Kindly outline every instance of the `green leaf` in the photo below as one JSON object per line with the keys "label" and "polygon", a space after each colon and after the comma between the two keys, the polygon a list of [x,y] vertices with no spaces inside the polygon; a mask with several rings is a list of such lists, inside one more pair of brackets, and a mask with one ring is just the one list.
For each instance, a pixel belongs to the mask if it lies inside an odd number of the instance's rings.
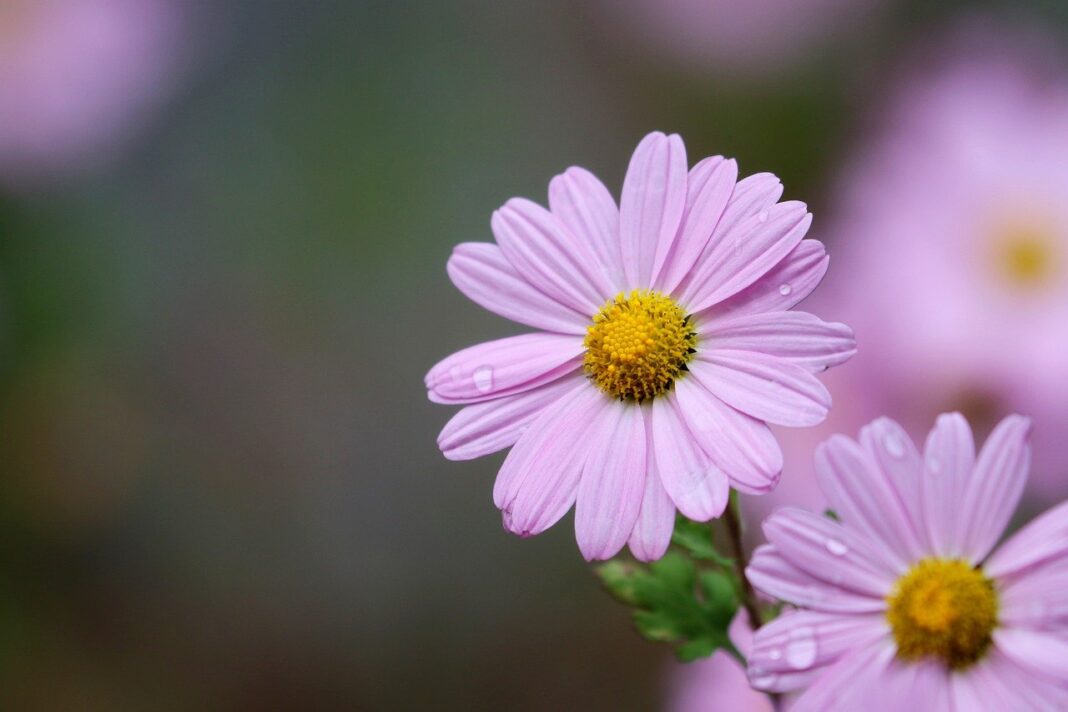
{"label": "green leaf", "polygon": [[691,660],[706,656],[721,648],[726,648],[736,655],[726,631],[738,608],[740,586],[732,571],[700,569],[695,561],[679,551],[670,551],[661,559],[648,565],[628,562],[610,561],[598,567],[597,572],[606,589],[621,602],[635,609],[633,617],[636,628],[649,640],[676,644],[679,659]]}
{"label": "green leaf", "polygon": [[614,560],[605,563],[597,567],[596,571],[606,589],[616,598],[627,605],[638,605],[634,590],[635,584],[635,573],[636,565]]}
{"label": "green leaf", "polygon": [[725,629],[730,625],[738,606],[738,583],[733,574],[716,571],[707,571],[701,573],[699,578],[707,612],[713,621]]}
{"label": "green leaf", "polygon": [[676,650],[676,654],[679,660],[683,662],[691,662],[698,659],[712,655],[719,647],[726,647],[711,638],[700,638],[680,645]]}
{"label": "green leaf", "polygon": [[679,515],[677,519],[672,540],[674,544],[688,552],[694,559],[708,561],[727,568],[733,567],[733,560],[719,553],[714,547],[712,537],[712,530],[709,525],[694,522]]}

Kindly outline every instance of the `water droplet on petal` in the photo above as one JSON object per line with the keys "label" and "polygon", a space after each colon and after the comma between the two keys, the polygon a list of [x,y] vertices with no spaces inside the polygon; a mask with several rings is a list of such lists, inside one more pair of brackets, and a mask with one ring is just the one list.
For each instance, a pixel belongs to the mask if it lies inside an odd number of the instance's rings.
{"label": "water droplet on petal", "polygon": [[486,393],[493,389],[493,369],[489,366],[480,366],[473,372],[473,378],[475,386],[480,393]]}
{"label": "water droplet on petal", "polygon": [[768,652],[769,659],[774,660],[779,660],[782,656],[782,652],[777,649],[773,649]]}
{"label": "water droplet on petal", "polygon": [[932,457],[928,459],[928,469],[930,473],[935,475],[940,474],[942,467],[941,461],[936,458]]}
{"label": "water droplet on petal", "polygon": [[758,221],[762,223],[766,222],[769,218],[769,214],[767,210],[764,210],[759,213],[757,217]]}
{"label": "water droplet on petal", "polygon": [[815,662],[818,652],[817,644],[813,629],[809,627],[800,627],[791,631],[789,640],[786,647],[786,662],[792,667],[799,670],[808,668]]}
{"label": "water droplet on petal", "polygon": [[783,296],[787,296],[791,294],[792,290],[792,285],[785,283],[780,285],[778,289],[779,293]]}
{"label": "water droplet on petal", "polygon": [[763,690],[771,688],[778,680],[778,675],[756,668],[750,670],[749,677],[752,687]]}
{"label": "water droplet on petal", "polygon": [[847,554],[849,550],[847,546],[842,542],[835,539],[828,539],[826,542],[826,549],[832,554],[836,556],[843,556]]}
{"label": "water droplet on petal", "polygon": [[899,435],[895,433],[890,433],[884,439],[884,445],[888,453],[895,458],[902,458],[905,454],[905,446]]}

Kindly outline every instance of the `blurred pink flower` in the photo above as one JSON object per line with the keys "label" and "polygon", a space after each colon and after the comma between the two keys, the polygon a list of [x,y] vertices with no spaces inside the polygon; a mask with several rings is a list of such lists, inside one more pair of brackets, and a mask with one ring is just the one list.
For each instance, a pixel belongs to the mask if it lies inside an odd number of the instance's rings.
{"label": "blurred pink flower", "polygon": [[818,482],[841,522],[804,510],[784,507],[763,523],[769,543],[757,549],[746,574],[760,591],[798,606],[756,632],[748,671],[754,687],[771,691],[807,690],[796,700],[795,712],[834,709],[894,710],[1051,710],[1068,708],[1068,502],[1039,517],[994,551],[1020,499],[1030,466],[1029,419],[1011,415],[997,426],[977,457],[968,422],[959,413],[939,416],[922,455],[899,425],[883,417],[861,430],[858,443],[839,434],[820,446],[816,453]]}
{"label": "blurred pink flower", "polygon": [[828,264],[822,244],[803,238],[812,219],[803,202],[778,202],[783,186],[769,173],[738,180],[735,161],[712,156],[689,170],[681,138],[653,132],[638,145],[625,178],[620,208],[600,181],[582,168],[571,168],[549,183],[549,211],[526,199],[512,199],[493,215],[491,225],[498,244],[466,243],[456,247],[447,269],[457,287],[484,308],[543,331],[481,344],[456,353],[433,367],[425,378],[431,401],[467,405],[444,428],[437,442],[450,459],[471,459],[514,445],[498,475],[493,494],[508,530],[527,537],[553,526],[575,503],[576,540],[586,559],[608,559],[628,543],[639,560],[659,559],[670,542],[676,509],[693,520],[706,521],[723,513],[730,486],[754,494],[773,489],[782,467],[781,452],[765,421],[788,426],[810,426],[825,419],[831,399],[814,374],[848,359],[855,350],[849,327],[788,310],[817,286]]}
{"label": "blurred pink flower", "polygon": [[[772,702],[767,694],[751,687],[744,667],[733,657],[723,650],[719,650],[710,657],[688,663],[674,663],[671,670],[667,708],[668,712],[775,712]],[[752,646],[753,634],[748,625],[745,611],[740,609],[730,628],[729,634],[733,643],[744,656],[749,656]]]}
{"label": "blurred pink flower", "polygon": [[1046,501],[1068,497],[1068,250],[1068,79],[1063,61],[1042,36],[971,26],[913,62],[880,118],[882,129],[859,153],[832,194],[836,210],[826,234],[836,247],[836,267],[810,308],[855,326],[861,353],[827,385],[838,403],[832,425],[792,436],[802,451],[791,468],[791,445],[787,442],[785,476],[792,486],[813,482],[804,454],[813,439],[836,429],[853,429],[882,412],[893,412],[911,433],[919,434],[939,411],[961,410],[981,433],[1008,412],[1021,412],[1035,418],[1035,465],[1029,496]]}
{"label": "blurred pink flower", "polygon": [[884,0],[674,0],[599,0],[606,18],[627,37],[630,46],[643,45],[672,62],[704,71],[743,73],[747,75],[768,74],[787,69],[802,56],[819,48],[835,38],[842,40],[855,37],[859,27]]}
{"label": "blurred pink flower", "polygon": [[34,181],[69,171],[99,158],[131,131],[161,99],[175,64],[180,17],[173,0],[6,0],[0,3],[0,181]]}

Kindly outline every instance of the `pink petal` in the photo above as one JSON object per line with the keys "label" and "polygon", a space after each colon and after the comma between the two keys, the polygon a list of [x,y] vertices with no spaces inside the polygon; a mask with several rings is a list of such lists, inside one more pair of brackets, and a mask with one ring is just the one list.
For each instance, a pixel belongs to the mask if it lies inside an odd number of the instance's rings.
{"label": "pink petal", "polygon": [[891,590],[895,577],[882,566],[872,548],[864,539],[831,519],[798,508],[782,508],[773,513],[763,524],[764,534],[786,561],[819,579],[857,593],[872,596],[885,596]]}
{"label": "pink petal", "polygon": [[783,465],[783,456],[777,440],[764,423],[737,411],[717,398],[696,377],[682,378],[675,385],[675,394],[680,412],[691,434],[716,466],[728,475],[736,488],[751,494],[763,494],[774,488],[780,477]]}
{"label": "pink petal", "polygon": [[438,437],[438,445],[445,457],[451,460],[469,460],[489,454],[511,446],[544,408],[586,380],[580,373],[574,373],[547,384],[519,394],[503,397],[463,407],[445,426]]}
{"label": "pink petal", "polygon": [[749,666],[779,677],[777,683],[765,688],[775,692],[786,692],[796,688],[783,686],[797,680],[792,675],[800,672],[817,670],[833,663],[843,655],[859,647],[864,647],[890,635],[890,629],[884,616],[880,614],[854,615],[808,611],[787,611],[755,632],[753,650],[748,656]]}
{"label": "pink petal", "polygon": [[757,589],[775,598],[806,608],[833,613],[860,614],[886,611],[887,605],[883,595],[871,596],[855,593],[825,582],[789,563],[772,545],[764,544],[756,549],[746,570],[746,576]]}
{"label": "pink petal", "polygon": [[856,344],[852,330],[844,324],[826,322],[813,315],[803,312],[766,312],[739,316],[729,321],[717,321],[700,329],[701,336],[707,338],[709,350],[749,351],[768,354],[795,364],[813,373],[817,373],[845,362],[856,353]]}
{"label": "pink petal", "polygon": [[720,320],[729,320],[740,314],[747,314],[788,310],[806,298],[822,281],[830,261],[823,244],[816,240],[806,239],[796,246],[793,251],[762,277],[738,293],[700,313],[701,321],[710,324]]}
{"label": "pink petal", "polygon": [[803,203],[792,201],[778,204],[754,217],[749,218],[723,235],[722,239],[714,238],[712,247],[697,265],[681,291],[680,300],[692,312],[700,312],[738,293],[768,273],[794,249],[806,234],[811,222],[811,216]]}
{"label": "pink petal", "polygon": [[1028,476],[1031,456],[1029,441],[1031,423],[1029,419],[1018,415],[1013,415],[1004,419],[989,436],[980,453],[963,499],[958,524],[961,528],[961,540],[965,555],[975,562],[983,560],[1003,533],[1018,503]]}
{"label": "pink petal", "polygon": [[848,526],[862,532],[869,538],[882,544],[877,551],[889,572],[901,574],[916,560],[912,553],[915,537],[912,531],[911,516],[895,483],[872,459],[871,455],[850,439],[841,435],[834,435],[815,449],[815,468],[819,485],[831,507]]}
{"label": "pink petal", "polygon": [[988,575],[998,578],[1021,576],[1042,565],[1068,560],[1068,501],[1049,510],[1032,521],[1015,534],[992,555],[983,568]]}
{"label": "pink petal", "polygon": [[646,469],[646,437],[643,409],[635,404],[612,402],[602,415],[600,424],[590,435],[592,448],[579,484],[575,514],[577,544],[586,560],[606,560],[619,552],[630,537],[640,510],[645,489]]}
{"label": "pink petal", "polygon": [[685,148],[680,137],[676,135],[666,136],[658,131],[644,137],[634,152],[623,185],[620,209],[620,234],[624,269],[629,289],[647,287],[652,284],[652,276],[659,272],[675,238],[685,208],[687,189],[687,168]]}
{"label": "pink petal", "polygon": [[759,173],[747,177],[737,182],[726,208],[717,226],[716,236],[717,242],[721,235],[729,234],[731,230],[744,221],[775,205],[782,196],[783,187],[779,179],[772,173]]}
{"label": "pink petal", "polygon": [[584,344],[579,336],[541,333],[534,333],[500,339],[476,345],[457,352],[441,361],[430,370],[425,379],[429,400],[439,403],[474,403],[526,391],[550,382],[580,367]]}
{"label": "pink petal", "polygon": [[[774,206],[782,194],[783,188],[777,177],[769,173],[764,173],[750,176],[736,183],[733,190],[713,233],[692,265],[691,273],[682,282],[684,291],[685,285],[692,281],[697,271],[710,259],[715,259],[715,255],[723,251],[722,242],[727,238],[734,236],[736,228],[745,221],[767,211]],[[695,179],[692,172],[691,180]]]}
{"label": "pink petal", "polygon": [[861,429],[858,441],[885,481],[894,488],[902,505],[901,513],[906,517],[901,523],[896,540],[903,548],[899,550],[914,562],[930,553],[925,539],[920,496],[921,481],[924,473],[924,463],[912,440],[901,426],[889,418],[881,417]]}
{"label": "pink petal", "polygon": [[552,299],[534,287],[522,277],[505,257],[499,246],[488,243],[463,243],[455,247],[447,265],[448,274],[456,287],[470,299],[491,312],[520,323],[547,331],[572,334],[584,334],[590,320],[588,315],[582,314]]}
{"label": "pink petal", "polygon": [[579,481],[591,444],[589,433],[603,411],[612,405],[601,392],[587,383],[583,383],[542,410],[508,454],[498,474],[493,491],[494,503],[503,511],[506,529],[522,536],[536,535],[551,526],[563,516],[574,502]]}
{"label": "pink petal", "polygon": [[709,458],[699,446],[687,427],[674,394],[670,392],[666,395],[655,398],[651,406],[653,447],[661,480],[668,494],[680,512],[686,517],[696,521],[707,521],[721,515],[726,506],[729,494],[729,482],[726,474],[711,462]]}
{"label": "pink petal", "polygon": [[1046,678],[1023,669],[995,647],[985,658],[967,670],[949,676],[951,698],[955,711],[986,710],[997,712],[1004,710],[1019,710],[1029,712],[1051,712],[1068,708],[1068,690],[1057,687]]}
{"label": "pink petal", "polygon": [[1041,676],[1046,676],[1063,684],[1068,678],[1068,640],[1062,635],[1058,636],[1043,632],[1020,628],[1000,627],[993,632],[994,645],[1008,658],[1025,669]]}
{"label": "pink petal", "polygon": [[[891,643],[880,641],[843,656],[826,670],[791,706],[791,712],[827,712],[831,710],[863,710],[867,712],[882,712],[871,704],[870,693],[873,686],[879,683],[894,660],[895,648]],[[756,683],[751,673],[750,681]]]}
{"label": "pink petal", "polygon": [[645,490],[641,503],[640,511],[629,540],[629,547],[633,555],[640,561],[653,561],[662,557],[670,544],[675,523],[676,509],[662,484],[652,447],[651,422],[651,406],[643,406],[647,433]]}
{"label": "pink petal", "polygon": [[571,167],[561,174],[553,178],[549,186],[549,203],[551,212],[575,237],[589,243],[614,291],[623,291],[625,283],[619,234],[619,211],[614,199],[601,181],[588,171],[580,167]]}
{"label": "pink petal", "polygon": [[972,432],[965,418],[958,413],[940,415],[928,437],[925,449],[924,475],[921,482],[921,500],[927,537],[934,552],[943,557],[957,557],[963,552],[957,536],[957,515],[975,461],[975,450]]}
{"label": "pink petal", "polygon": [[1064,557],[1062,549],[1062,557],[1046,565],[1030,570],[1008,582],[999,580],[999,624],[1012,627],[1024,627],[1039,630],[1057,627],[1064,628],[1068,623],[1068,557]]}
{"label": "pink petal", "polygon": [[919,709],[948,710],[950,693],[949,672],[943,664],[930,660],[907,662],[895,659],[886,668],[870,685],[866,685],[857,700],[858,707],[871,712],[894,712]]}
{"label": "pink petal", "polygon": [[831,396],[825,387],[809,372],[800,366],[776,357],[755,352],[699,348],[696,358],[689,366],[690,370],[707,389],[731,406],[760,420],[775,424],[794,427],[816,425],[825,419],[831,405]]}
{"label": "pink petal", "polygon": [[494,213],[491,219],[491,227],[502,252],[518,273],[543,293],[578,312],[592,317],[615,291],[599,265],[595,252],[587,241],[576,238],[546,209],[528,200],[514,197]]}
{"label": "pink petal", "polygon": [[653,281],[654,288],[665,293],[672,293],[675,288],[690,271],[712,236],[735,187],[737,176],[737,165],[735,161],[716,156],[701,160],[689,173],[686,207],[678,236],[663,268]]}

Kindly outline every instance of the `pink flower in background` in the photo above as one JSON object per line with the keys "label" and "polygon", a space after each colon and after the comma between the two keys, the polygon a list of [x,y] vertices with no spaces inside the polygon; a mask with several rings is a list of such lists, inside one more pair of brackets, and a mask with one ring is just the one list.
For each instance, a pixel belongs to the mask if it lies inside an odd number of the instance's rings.
{"label": "pink flower in background", "polygon": [[1042,52],[1050,42],[1039,35],[1020,36],[1000,26],[990,30],[970,28],[960,37],[944,42],[937,60],[923,56],[882,115],[883,131],[860,154],[834,193],[838,208],[830,232],[839,265],[820,294],[825,313],[847,319],[856,329],[862,352],[850,365],[854,392],[865,391],[864,422],[880,412],[897,412],[910,432],[918,433],[939,411],[960,410],[984,433],[1001,415],[1024,411],[1035,417],[1035,471],[1030,494],[1048,500],[1068,496],[1068,219],[1068,89],[1063,56]]}
{"label": "pink flower in background", "polygon": [[466,406],[446,425],[437,442],[449,459],[472,459],[513,445],[498,475],[493,494],[508,530],[524,536],[541,533],[575,505],[576,539],[586,559],[608,559],[628,543],[639,560],[659,559],[670,541],[676,511],[701,522],[723,513],[730,486],[754,494],[774,488],[782,466],[781,450],[765,422],[804,427],[822,421],[830,406],[829,395],[813,374],[847,360],[854,352],[852,333],[845,325],[826,323],[809,314],[787,311],[814,290],[827,268],[822,244],[803,238],[812,219],[801,202],[778,202],[783,188],[774,176],[760,173],[738,182],[735,161],[708,157],[689,170],[681,138],[653,132],[638,145],[625,178],[620,208],[600,181],[582,168],[571,168],[549,183],[549,210],[525,199],[514,198],[493,214],[491,225],[498,244],[466,243],[456,247],[447,269],[457,287],[484,308],[540,330],[467,348],[437,364],[425,377],[431,401]]}
{"label": "pink flower in background", "polygon": [[[724,650],[717,650],[712,656],[689,663],[674,663],[669,681],[670,689],[666,709],[671,712],[776,712],[769,695],[751,688],[745,669],[737,660]],[[729,629],[730,639],[745,658],[751,654],[753,634],[747,623],[747,614],[741,609]],[[787,710],[789,706],[783,706],[780,710]]]}
{"label": "pink flower in background", "polygon": [[882,0],[713,0],[599,0],[606,19],[626,37],[629,47],[644,45],[670,61],[687,66],[720,73],[739,72],[749,76],[787,69],[800,58],[827,44],[829,40],[855,37],[859,27],[883,4]]}
{"label": "pink flower in background", "polygon": [[836,435],[816,450],[819,483],[839,520],[791,507],[777,511],[763,525],[769,543],[757,549],[746,574],[761,591],[797,606],[757,631],[749,664],[750,681],[760,690],[787,691],[808,688],[797,700],[794,711],[838,709],[1055,710],[1068,708],[1068,502],[1036,519],[994,551],[1021,497],[1030,465],[1029,419],[1011,415],[998,425],[977,457],[969,425],[960,414],[940,415],[921,455],[899,425],[883,417],[862,429],[858,442]]}
{"label": "pink flower in background", "polygon": [[7,0],[0,4],[0,179],[7,181],[35,180],[67,171],[98,158],[128,133],[160,102],[175,63],[179,26],[178,7],[170,0]]}

